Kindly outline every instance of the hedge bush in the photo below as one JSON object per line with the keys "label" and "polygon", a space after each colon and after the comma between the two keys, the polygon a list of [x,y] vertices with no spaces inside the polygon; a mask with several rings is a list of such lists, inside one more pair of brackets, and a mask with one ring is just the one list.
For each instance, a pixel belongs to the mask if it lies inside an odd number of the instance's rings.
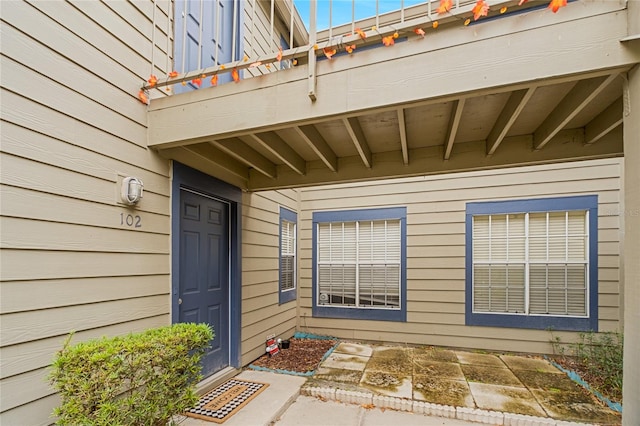
{"label": "hedge bush", "polygon": [[58,424],[107,425],[166,425],[174,415],[184,411],[196,403],[195,386],[200,379],[201,359],[214,335],[210,327],[204,324],[186,324],[182,323],[119,337],[96,339],[71,346],[69,337],[54,359],[50,380],[61,396],[62,404],[54,410]]}

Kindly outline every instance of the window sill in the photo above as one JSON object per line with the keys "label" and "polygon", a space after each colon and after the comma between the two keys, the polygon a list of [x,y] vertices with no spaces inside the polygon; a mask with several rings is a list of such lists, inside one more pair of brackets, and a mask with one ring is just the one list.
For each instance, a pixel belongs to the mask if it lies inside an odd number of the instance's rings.
{"label": "window sill", "polygon": [[297,298],[296,290],[295,289],[282,292],[284,291],[280,291],[279,296],[279,305],[293,301],[295,301]]}
{"label": "window sill", "polygon": [[465,324],[468,326],[477,326],[498,327],[545,330],[550,329],[554,330],[575,331],[598,331],[597,319],[586,317],[575,318],[569,317],[539,316],[533,316],[502,314],[476,313],[467,313]]}
{"label": "window sill", "polygon": [[323,306],[314,306],[312,312],[314,318],[338,318],[349,319],[370,320],[406,322],[406,310],[400,309],[392,309],[358,308],[324,307]]}

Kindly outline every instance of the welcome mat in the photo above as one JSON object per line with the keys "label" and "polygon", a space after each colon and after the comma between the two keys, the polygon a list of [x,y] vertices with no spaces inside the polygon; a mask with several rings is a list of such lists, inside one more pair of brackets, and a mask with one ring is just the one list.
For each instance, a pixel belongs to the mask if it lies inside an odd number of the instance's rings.
{"label": "welcome mat", "polygon": [[231,379],[201,397],[194,408],[189,409],[184,415],[213,422],[222,423],[232,416],[251,400],[267,388],[270,385],[266,383],[253,382],[239,379]]}

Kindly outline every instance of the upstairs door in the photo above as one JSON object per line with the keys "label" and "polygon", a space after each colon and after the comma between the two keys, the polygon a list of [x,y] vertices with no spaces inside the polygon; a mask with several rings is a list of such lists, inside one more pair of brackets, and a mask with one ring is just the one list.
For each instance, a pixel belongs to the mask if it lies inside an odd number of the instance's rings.
{"label": "upstairs door", "polygon": [[[239,9],[238,5],[242,2],[235,2],[231,0],[176,0],[175,4],[174,49],[174,69],[181,73],[200,69],[230,62],[235,59],[233,55],[233,50],[238,48],[238,40],[233,41],[234,29],[234,17],[238,23]],[[198,88],[189,81],[186,86],[174,85],[175,92],[180,93]],[[231,79],[227,72],[219,76],[218,85]],[[210,78],[202,80],[202,87],[210,87]],[[239,34],[236,24],[235,35]]]}
{"label": "upstairs door", "polygon": [[188,190],[182,189],[180,193],[180,242],[178,318],[180,322],[206,323],[213,327],[215,335],[210,347],[203,360],[202,374],[206,377],[230,365],[230,261],[230,251],[229,204],[211,197]]}

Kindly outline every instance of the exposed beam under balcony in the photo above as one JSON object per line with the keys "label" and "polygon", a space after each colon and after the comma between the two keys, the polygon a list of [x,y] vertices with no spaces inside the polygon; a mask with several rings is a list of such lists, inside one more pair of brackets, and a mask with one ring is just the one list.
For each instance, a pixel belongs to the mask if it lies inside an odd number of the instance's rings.
{"label": "exposed beam under balcony", "polygon": [[343,122],[348,133],[354,145],[366,168],[371,168],[372,164],[372,155],[357,117],[343,118]]}
{"label": "exposed beam under balcony", "polygon": [[610,74],[610,75],[579,81],[576,85],[534,133],[534,149],[538,150],[543,147],[578,114],[605,88],[616,78],[618,78],[618,74]]}
{"label": "exposed beam under balcony", "polygon": [[278,178],[270,179],[257,172],[250,172],[250,183],[249,190],[261,190],[297,186],[306,186],[315,185],[321,182],[342,183],[360,181],[369,179],[413,176],[479,170],[596,158],[603,158],[622,155],[621,126],[603,138],[602,143],[584,145],[584,132],[580,129],[559,132],[545,149],[537,151],[531,149],[532,136],[516,137],[507,137],[503,143],[503,147],[492,156],[485,156],[485,141],[466,142],[457,144],[457,153],[448,161],[443,161],[444,146],[437,146],[413,149],[409,152],[412,160],[408,166],[398,167],[398,153],[389,152],[372,155],[375,167],[367,170],[359,156],[341,157],[338,162],[338,172],[332,172],[320,161],[309,162],[305,176],[298,175],[286,168],[278,168]]}
{"label": "exposed beam under balcony", "polygon": [[403,108],[399,108],[397,111],[399,129],[401,148],[402,156],[404,165],[408,165],[409,163],[408,149],[406,128],[405,117]]}
{"label": "exposed beam under balcony", "polygon": [[402,105],[454,100],[466,93],[473,93],[518,90],[529,87],[533,81],[568,81],[583,73],[590,73],[592,77],[609,74],[612,68],[626,69],[639,61],[640,52],[625,47],[618,41],[626,35],[626,16],[622,5],[615,2],[595,2],[586,7],[570,4],[559,13],[530,12],[520,16],[516,26],[510,17],[477,24],[468,30],[439,31],[424,39],[415,37],[389,48],[370,49],[348,57],[317,62],[317,102],[311,102],[307,96],[307,73],[305,65],[233,84],[154,100],[150,106],[149,146],[160,148],[213,136],[224,138],[253,132],[285,128],[295,123],[304,125],[346,114],[352,115]]}
{"label": "exposed beam under balcony", "polygon": [[465,104],[465,100],[466,99],[462,98],[453,102],[452,110],[447,133],[445,149],[444,156],[444,160],[449,160],[455,139],[459,128],[463,110]]}
{"label": "exposed beam under balcony", "polygon": [[214,145],[240,162],[258,171],[268,177],[273,178],[276,176],[275,166],[269,160],[237,138],[230,138],[232,139],[217,140],[210,142]]}
{"label": "exposed beam under balcony", "polygon": [[299,155],[279,136],[274,132],[262,132],[264,133],[252,134],[248,136],[271,153],[297,173],[303,175],[306,169],[306,161]]}
{"label": "exposed beam under balcony", "polygon": [[295,127],[295,129],[301,138],[315,153],[330,171],[336,172],[338,167],[337,162],[337,158],[335,154],[322,136],[313,125],[307,125],[303,126]]}
{"label": "exposed beam under balcony", "polygon": [[623,98],[621,97],[615,101],[604,111],[585,126],[585,144],[591,144],[596,142],[606,135],[618,126],[622,124],[623,120]]}
{"label": "exposed beam under balcony", "polygon": [[504,139],[512,126],[535,91],[535,86],[525,89],[523,89],[513,92],[510,96],[505,106],[501,112],[499,117],[491,131],[487,139],[487,155],[493,155],[500,144]]}
{"label": "exposed beam under balcony", "polygon": [[445,27],[422,38],[415,35],[391,47],[374,48],[317,63],[317,101],[307,99],[308,77],[305,65],[211,88],[155,100],[151,103],[149,145],[160,153],[244,189],[257,190],[473,170],[617,156],[622,155],[622,118],[623,74],[640,62],[640,52],[618,42],[626,24],[623,5],[600,1],[587,8],[571,3],[559,15],[536,10],[518,15],[519,30],[514,30],[513,18],[500,18],[467,28]]}

